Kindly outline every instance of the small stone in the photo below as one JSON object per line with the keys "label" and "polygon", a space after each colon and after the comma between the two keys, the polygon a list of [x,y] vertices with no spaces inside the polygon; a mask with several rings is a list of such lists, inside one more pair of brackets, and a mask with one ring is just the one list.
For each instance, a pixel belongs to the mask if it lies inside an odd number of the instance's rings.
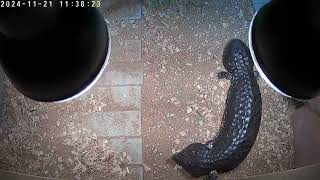
{"label": "small stone", "polygon": [[242,19],[243,15],[244,15],[242,10],[241,9],[238,15],[240,19],[241,17]]}
{"label": "small stone", "polygon": [[129,165],[132,161],[132,157],[129,155],[126,156],[126,157],[128,161],[128,163]]}
{"label": "small stone", "polygon": [[277,158],[280,159],[281,159],[281,154],[277,154]]}
{"label": "small stone", "polygon": [[174,168],[175,170],[180,169],[182,169],[182,167],[176,164]]}
{"label": "small stone", "polygon": [[219,86],[223,88],[224,86],[224,82],[222,81],[221,80],[218,84]]}
{"label": "small stone", "polygon": [[146,171],[150,171],[152,169],[150,168],[145,164],[143,164],[143,166],[145,170]]}
{"label": "small stone", "polygon": [[11,134],[9,134],[8,137],[10,141],[13,140],[13,135]]}
{"label": "small stone", "polygon": [[192,111],[192,108],[190,106],[187,110],[187,112],[189,115]]}
{"label": "small stone", "polygon": [[56,124],[59,128],[60,125],[60,121],[57,121]]}
{"label": "small stone", "polygon": [[180,134],[183,138],[186,134],[183,130],[181,133],[180,131]]}
{"label": "small stone", "polygon": [[58,167],[61,172],[63,169],[64,169],[62,164],[61,163]]}
{"label": "small stone", "polygon": [[226,28],[228,25],[228,23],[223,23],[222,22],[223,28]]}
{"label": "small stone", "polygon": [[179,105],[181,103],[179,102],[174,102],[174,105]]}
{"label": "small stone", "polygon": [[58,158],[58,162],[62,162],[62,157],[60,155]]}
{"label": "small stone", "polygon": [[116,172],[121,172],[122,170],[122,169],[118,164],[114,169],[113,167],[113,171]]}
{"label": "small stone", "polygon": [[175,154],[176,152],[176,150],[174,149],[172,149],[172,154]]}
{"label": "small stone", "polygon": [[177,138],[174,142],[177,144],[180,144],[180,140],[178,139]]}
{"label": "small stone", "polygon": [[271,164],[271,162],[268,158],[267,160],[267,164]]}
{"label": "small stone", "polygon": [[209,76],[213,78],[215,74],[216,73],[211,72]]}
{"label": "small stone", "polygon": [[208,129],[205,134],[208,138],[210,135],[210,131]]}
{"label": "small stone", "polygon": [[203,120],[199,121],[199,125],[202,126],[203,125],[203,121],[201,121]]}

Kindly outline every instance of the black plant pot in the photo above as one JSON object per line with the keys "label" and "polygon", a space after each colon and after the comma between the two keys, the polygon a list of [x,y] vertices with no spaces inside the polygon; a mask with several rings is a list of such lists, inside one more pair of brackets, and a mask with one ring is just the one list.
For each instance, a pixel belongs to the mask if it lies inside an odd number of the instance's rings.
{"label": "black plant pot", "polygon": [[80,95],[93,86],[102,73],[107,64],[110,51],[110,37],[106,23],[103,17],[96,8],[67,8],[53,7],[51,8],[12,8],[2,9],[0,13],[0,62],[6,74],[15,87],[23,94],[28,97],[35,100],[47,102],[57,102],[70,100]]}
{"label": "black plant pot", "polygon": [[283,95],[300,100],[307,100],[319,95],[320,91],[320,75],[319,71],[320,53],[320,1],[315,0],[293,1],[273,0],[260,9],[256,14],[251,23],[249,35],[249,42],[251,53],[253,57],[255,65],[260,74],[272,88]]}

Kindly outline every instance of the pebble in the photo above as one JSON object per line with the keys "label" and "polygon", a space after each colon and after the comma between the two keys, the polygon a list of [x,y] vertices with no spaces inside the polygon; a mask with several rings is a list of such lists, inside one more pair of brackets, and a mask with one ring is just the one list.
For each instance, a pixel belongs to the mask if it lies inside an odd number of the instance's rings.
{"label": "pebble", "polygon": [[208,129],[205,134],[208,138],[210,135],[210,131]]}
{"label": "pebble", "polygon": [[180,131],[180,134],[183,138],[186,134],[183,130],[181,133]]}
{"label": "pebble", "polygon": [[180,144],[180,140],[178,139],[177,138],[174,142],[177,144]]}
{"label": "pebble", "polygon": [[173,155],[174,154],[176,153],[176,150],[174,149],[171,150]]}
{"label": "pebble", "polygon": [[152,169],[149,167],[144,163],[143,164],[144,170],[146,171],[150,171]]}
{"label": "pebble", "polygon": [[[215,73],[211,72],[209,76],[213,78],[215,75]],[[216,86],[215,85],[215,87],[216,87]]]}
{"label": "pebble", "polygon": [[225,82],[221,81],[217,84],[221,87],[224,88],[224,83]]}
{"label": "pebble", "polygon": [[202,126],[203,125],[203,121],[201,121],[203,120],[199,121],[199,125]]}
{"label": "pebble", "polygon": [[189,115],[192,111],[192,108],[190,106],[187,110],[187,112]]}
{"label": "pebble", "polygon": [[268,158],[267,160],[267,164],[271,164],[271,162]]}
{"label": "pebble", "polygon": [[9,134],[8,137],[10,141],[13,140],[13,135],[11,134]]}
{"label": "pebble", "polygon": [[223,23],[222,22],[223,28],[226,28],[228,25],[228,23]]}
{"label": "pebble", "polygon": [[182,167],[176,164],[174,168],[175,170],[180,169],[182,169]]}

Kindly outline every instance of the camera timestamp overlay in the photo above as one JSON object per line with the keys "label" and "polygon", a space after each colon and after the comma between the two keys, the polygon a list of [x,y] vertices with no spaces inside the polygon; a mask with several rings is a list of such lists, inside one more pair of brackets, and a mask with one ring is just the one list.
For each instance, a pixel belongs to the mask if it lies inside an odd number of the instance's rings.
{"label": "camera timestamp overlay", "polygon": [[89,7],[97,8],[101,6],[101,1],[99,0],[45,0],[41,1],[37,0],[0,0],[0,9],[3,8],[20,8],[24,7],[35,8],[44,8],[59,7],[63,8],[74,7],[80,8]]}

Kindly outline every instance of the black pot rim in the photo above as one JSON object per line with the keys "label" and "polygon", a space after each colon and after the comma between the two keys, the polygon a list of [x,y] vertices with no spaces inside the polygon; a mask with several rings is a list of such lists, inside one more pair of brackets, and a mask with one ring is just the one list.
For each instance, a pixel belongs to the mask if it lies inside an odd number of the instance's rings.
{"label": "black pot rim", "polygon": [[108,47],[107,54],[104,60],[104,63],[101,68],[99,72],[93,80],[85,87],[79,92],[71,96],[61,100],[53,101],[51,102],[56,103],[60,103],[67,102],[79,97],[80,96],[84,94],[92,88],[99,79],[103,73],[106,68],[110,56],[111,48],[111,34],[110,29],[105,19],[106,27],[106,29],[108,33]]}
{"label": "black pot rim", "polygon": [[257,14],[269,3],[267,3],[257,11],[254,15],[250,24],[249,31],[248,39],[250,52],[255,66],[260,75],[267,83],[273,89],[280,94],[286,97],[295,99],[296,100],[304,102],[305,101],[310,100],[308,99],[303,99],[296,97],[290,95],[286,93],[281,90],[273,83],[271,81],[263,71],[259,64],[259,63],[257,60],[253,46],[253,27]]}

